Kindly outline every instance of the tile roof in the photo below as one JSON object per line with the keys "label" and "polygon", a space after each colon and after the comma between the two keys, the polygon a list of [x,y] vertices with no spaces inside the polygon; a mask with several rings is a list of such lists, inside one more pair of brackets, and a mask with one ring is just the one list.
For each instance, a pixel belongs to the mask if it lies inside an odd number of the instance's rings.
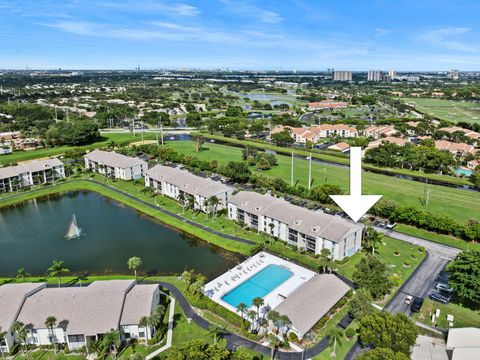
{"label": "tile roof", "polygon": [[63,166],[63,164],[60,160],[56,158],[50,159],[36,160],[25,162],[19,163],[18,165],[0,168],[0,179],[2,179],[19,176],[21,174],[32,172],[36,172],[44,170],[51,169],[54,167]]}
{"label": "tile roof", "polygon": [[85,159],[86,158],[95,162],[101,163],[111,167],[127,168],[139,165],[146,164],[146,162],[138,158],[131,157],[120,154],[113,152],[104,151],[100,150],[94,150],[85,155]]}
{"label": "tile roof", "polygon": [[144,316],[149,316],[152,311],[152,306],[157,304],[152,303],[155,292],[159,289],[158,285],[152,284],[148,284],[144,285],[136,285],[127,293],[120,323],[122,325],[133,325],[138,324],[140,319]]}
{"label": "tile roof", "polygon": [[343,298],[349,290],[349,286],[333,274],[316,274],[314,277],[288,295],[288,297],[274,309],[279,313],[287,316],[291,321],[293,326],[300,334],[304,334],[310,330],[341,298]]}
{"label": "tile roof", "polygon": [[198,176],[195,175],[183,169],[161,165],[157,165],[146,171],[145,174],[157,181],[163,181],[178,186],[180,190],[192,195],[199,195],[206,198],[219,194],[233,191],[233,188],[226,185],[220,182]]}
{"label": "tile roof", "polygon": [[16,318],[25,299],[28,295],[45,287],[46,283],[22,283],[18,284],[7,284],[0,286],[0,327],[3,331],[7,331],[16,320]]}
{"label": "tile roof", "polygon": [[135,280],[111,280],[109,281],[97,281],[85,287],[72,287],[50,288],[44,289],[28,297],[21,310],[18,319],[26,324],[31,324],[36,328],[44,328],[47,316],[54,316],[57,320],[57,324],[63,321],[68,322],[66,329],[67,334],[74,335],[93,335],[105,333],[113,329],[117,329],[119,325],[126,293],[135,285]]}
{"label": "tile roof", "polygon": [[241,191],[229,198],[229,202],[235,205],[240,209],[256,215],[263,215],[279,221],[288,225],[288,227],[300,232],[311,236],[324,238],[337,243],[350,234],[362,229],[363,225],[354,223],[342,218],[310,210],[291,204],[283,199],[273,197],[269,195],[264,195],[254,192]]}

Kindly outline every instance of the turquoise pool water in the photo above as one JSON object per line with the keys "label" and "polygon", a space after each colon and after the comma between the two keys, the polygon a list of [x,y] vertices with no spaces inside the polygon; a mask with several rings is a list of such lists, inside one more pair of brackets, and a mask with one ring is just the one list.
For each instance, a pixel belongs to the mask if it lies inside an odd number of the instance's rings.
{"label": "turquoise pool water", "polygon": [[473,172],[470,170],[461,168],[457,168],[455,171],[456,174],[459,175],[469,176],[472,175]]}
{"label": "turquoise pool water", "polygon": [[239,304],[243,302],[249,307],[252,305],[252,300],[256,297],[263,297],[270,293],[274,289],[290,278],[293,274],[291,271],[283,267],[277,265],[271,264],[238,286],[222,297],[222,300],[236,308]]}

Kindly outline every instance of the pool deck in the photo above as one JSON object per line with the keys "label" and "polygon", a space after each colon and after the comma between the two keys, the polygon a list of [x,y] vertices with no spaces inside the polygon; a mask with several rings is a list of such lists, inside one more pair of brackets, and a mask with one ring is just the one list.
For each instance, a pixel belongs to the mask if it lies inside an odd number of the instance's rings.
{"label": "pool deck", "polygon": [[[260,309],[260,313],[266,313],[269,309],[273,309],[279,305],[292,292],[312,278],[316,273],[283,259],[268,253],[261,252],[248,258],[240,264],[206,284],[203,291],[205,295],[233,312],[238,314],[237,309],[223,300],[222,297],[268,266],[273,264],[284,267],[291,271],[293,275],[269,293],[263,297],[265,305]],[[249,309],[256,310],[255,306],[252,305]],[[248,320],[246,314],[243,316]]]}

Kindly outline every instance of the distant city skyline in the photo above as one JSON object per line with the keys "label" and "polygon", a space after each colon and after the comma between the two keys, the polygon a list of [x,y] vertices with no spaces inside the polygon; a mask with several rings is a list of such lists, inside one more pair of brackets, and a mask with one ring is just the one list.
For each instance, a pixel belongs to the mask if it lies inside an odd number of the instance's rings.
{"label": "distant city skyline", "polygon": [[453,69],[464,71],[480,71],[480,28],[477,17],[480,10],[480,3],[466,0],[401,0],[389,1],[377,0],[363,1],[343,0],[328,3],[311,0],[267,1],[201,0],[157,1],[66,0],[61,2],[50,0],[0,1],[0,36],[2,43],[0,58],[0,68],[5,69],[87,69],[134,69],[140,64],[140,69],[180,68],[248,70],[325,70],[330,67],[337,70],[366,71],[371,69],[405,71],[447,71]]}

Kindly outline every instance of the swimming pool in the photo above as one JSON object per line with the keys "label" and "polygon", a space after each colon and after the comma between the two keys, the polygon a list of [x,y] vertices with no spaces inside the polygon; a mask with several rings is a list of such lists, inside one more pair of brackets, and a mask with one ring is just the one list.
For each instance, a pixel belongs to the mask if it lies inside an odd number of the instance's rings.
{"label": "swimming pool", "polygon": [[467,169],[461,168],[457,168],[455,171],[455,172],[457,175],[470,176],[472,175],[473,171]]}
{"label": "swimming pool", "polygon": [[252,300],[257,297],[264,297],[277,287],[283,283],[293,275],[291,271],[279,265],[271,264],[266,267],[223,296],[222,300],[227,303],[236,308],[239,304],[243,302],[249,307],[252,305]]}

